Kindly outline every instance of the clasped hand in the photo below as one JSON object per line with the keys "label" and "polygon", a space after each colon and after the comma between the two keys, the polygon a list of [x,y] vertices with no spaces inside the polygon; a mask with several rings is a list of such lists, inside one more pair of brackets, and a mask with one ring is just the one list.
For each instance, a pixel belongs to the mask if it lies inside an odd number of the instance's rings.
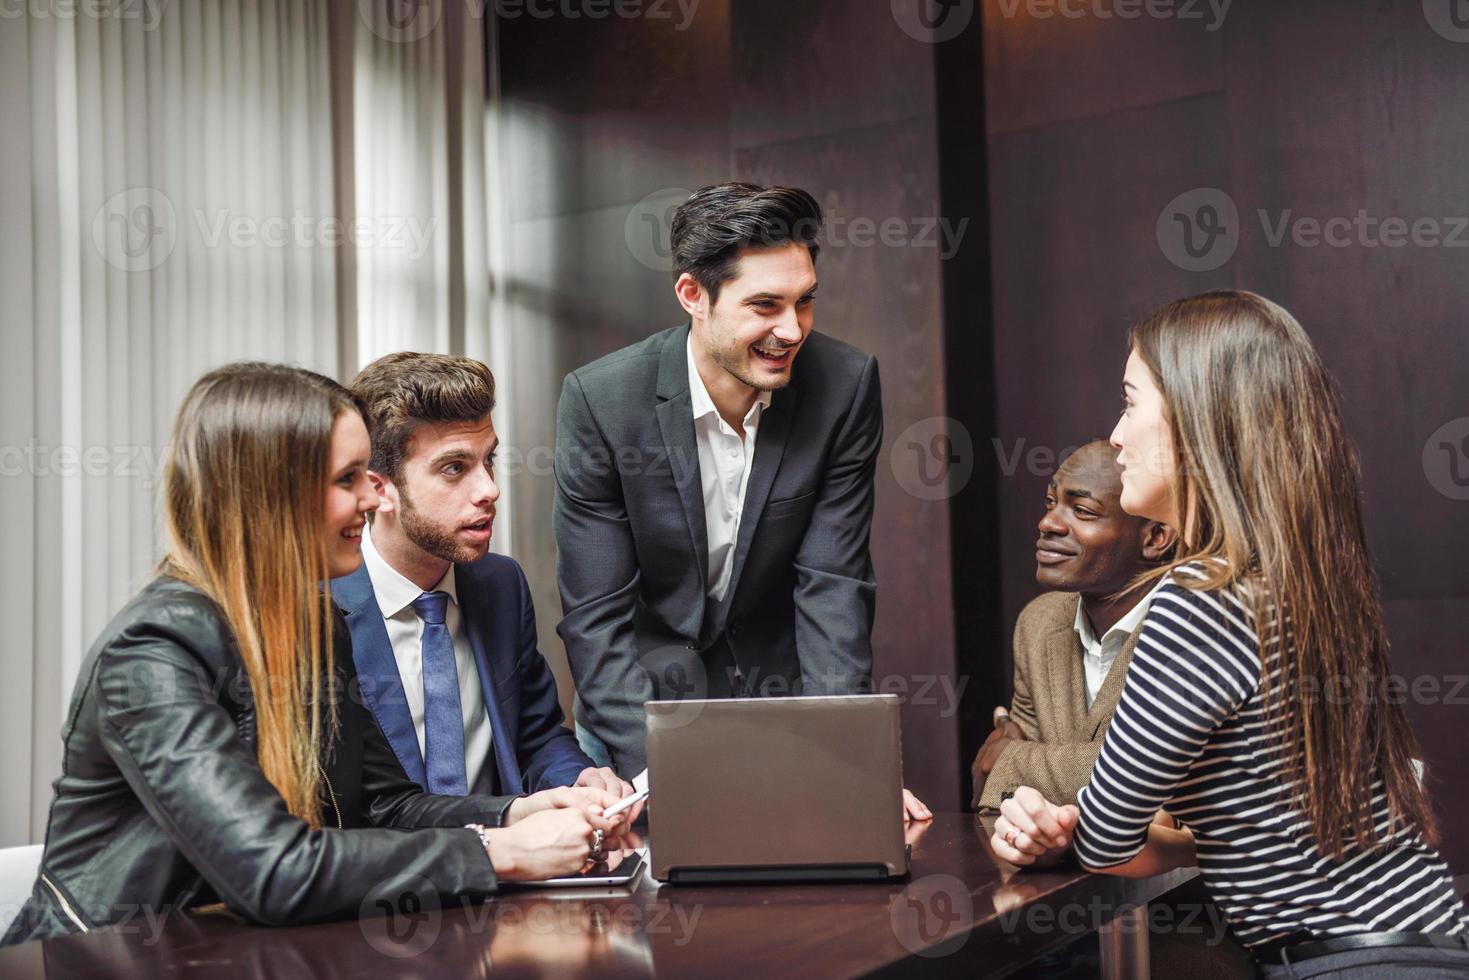
{"label": "clasped hand", "polygon": [[990,844],[998,857],[1018,866],[1046,866],[1059,860],[1071,843],[1080,816],[1076,805],[1056,805],[1047,800],[1039,791],[1027,786],[1020,786],[1012,797],[1002,802]]}

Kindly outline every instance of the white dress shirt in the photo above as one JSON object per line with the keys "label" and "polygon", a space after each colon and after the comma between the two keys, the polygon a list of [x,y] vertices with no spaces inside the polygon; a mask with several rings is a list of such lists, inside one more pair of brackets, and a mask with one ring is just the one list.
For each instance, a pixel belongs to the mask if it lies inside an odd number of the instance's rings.
{"label": "white dress shirt", "polygon": [[771,402],[771,392],[762,391],[743,419],[743,438],[719,414],[696,367],[690,337],[687,346],[689,383],[706,521],[708,556],[707,595],[717,602],[723,601],[730,583],[746,488],[750,476],[761,415]]}
{"label": "white dress shirt", "polygon": [[[388,564],[371,542],[370,525],[363,530],[362,547],[365,563],[377,602],[383,616],[419,745],[420,755],[424,752],[425,726],[425,701],[422,668],[422,622],[412,604],[424,591]],[[445,592],[449,597],[444,622],[452,637],[459,682],[460,702],[463,721],[467,785],[473,792],[491,748],[492,731],[484,700],[479,672],[471,649],[461,627],[462,619],[458,606],[454,566],[450,565],[443,577],[431,591]]]}
{"label": "white dress shirt", "polygon": [[1096,637],[1083,603],[1079,599],[1074,626],[1083,648],[1086,706],[1089,711],[1112,666],[1132,633],[1143,621],[1153,598],[1168,576],[1163,576],[1145,596],[1100,639]]}

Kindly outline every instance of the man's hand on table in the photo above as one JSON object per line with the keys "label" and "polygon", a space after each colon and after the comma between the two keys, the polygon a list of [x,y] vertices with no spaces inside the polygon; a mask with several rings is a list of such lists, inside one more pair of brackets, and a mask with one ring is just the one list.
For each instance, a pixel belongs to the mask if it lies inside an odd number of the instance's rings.
{"label": "man's hand on table", "polygon": [[909,790],[904,788],[902,792],[903,796],[903,818],[905,822],[914,821],[932,821],[933,815],[929,808],[924,804]]}
{"label": "man's hand on table", "polygon": [[997,856],[1017,866],[1046,866],[1059,860],[1071,843],[1073,834],[1079,819],[1079,809],[1074,805],[1056,806],[1031,787],[1023,786],[1017,789],[1012,797],[1002,802],[990,844]]}

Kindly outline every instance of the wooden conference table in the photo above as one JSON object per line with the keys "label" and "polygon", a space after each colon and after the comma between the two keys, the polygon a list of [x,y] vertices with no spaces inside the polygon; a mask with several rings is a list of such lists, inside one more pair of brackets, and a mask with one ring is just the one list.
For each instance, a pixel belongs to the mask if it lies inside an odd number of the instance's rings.
{"label": "wooden conference table", "polygon": [[401,915],[281,929],[252,927],[224,914],[187,914],[0,950],[0,976],[12,979],[93,976],[130,978],[341,977],[597,977],[741,977],[901,975],[1001,976],[1087,932],[1101,930],[1103,975],[1144,978],[1147,974],[1146,904],[1195,876],[1193,868],[1141,881],[1088,875],[1075,868],[1022,873],[994,857],[987,842],[992,818],[940,813],[931,823],[911,825],[912,871],[909,881],[890,884],[808,884],[660,887],[646,876],[636,889],[594,889],[507,893],[488,903],[431,908],[408,895]]}

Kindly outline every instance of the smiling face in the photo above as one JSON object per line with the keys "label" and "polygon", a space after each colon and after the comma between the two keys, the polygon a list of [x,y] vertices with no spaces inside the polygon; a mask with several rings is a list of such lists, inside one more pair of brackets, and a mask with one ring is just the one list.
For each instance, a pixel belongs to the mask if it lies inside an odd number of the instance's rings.
{"label": "smiling face", "polygon": [[1038,525],[1039,536],[1036,546],[1036,581],[1047,589],[1103,596],[1121,591],[1151,560],[1148,522],[1125,513],[1119,500],[1122,490],[1118,468],[1106,443],[1096,442],[1080,448],[1063,462],[1046,490],[1045,512]]}
{"label": "smiling face", "polygon": [[675,287],[678,298],[692,318],[696,361],[707,361],[738,382],[755,391],[773,391],[789,384],[793,361],[814,324],[814,307],[817,281],[809,248],[798,243],[773,247],[742,250],[734,278],[721,283],[716,302],[710,303],[708,292],[689,274],[682,275]]}
{"label": "smiling face", "polygon": [[498,439],[489,415],[475,422],[423,423],[412,432],[400,471],[400,480],[393,482],[375,474],[382,499],[380,516],[373,529],[374,541],[386,554],[397,549],[392,538],[399,535],[421,551],[446,563],[468,563],[485,556],[490,544],[499,492],[493,470]]}
{"label": "smiling face", "polygon": [[378,506],[378,495],[368,477],[367,468],[370,452],[368,431],[362,417],[355,411],[343,411],[333,424],[326,496],[324,533],[329,575],[334,578],[350,574],[361,565],[361,537],[366,518]]}
{"label": "smiling face", "polygon": [[1134,349],[1126,363],[1123,387],[1124,409],[1110,437],[1111,445],[1118,450],[1117,462],[1122,468],[1121,507],[1129,513],[1176,527],[1180,526],[1171,489],[1176,476],[1175,454],[1165,399],[1147,365]]}

